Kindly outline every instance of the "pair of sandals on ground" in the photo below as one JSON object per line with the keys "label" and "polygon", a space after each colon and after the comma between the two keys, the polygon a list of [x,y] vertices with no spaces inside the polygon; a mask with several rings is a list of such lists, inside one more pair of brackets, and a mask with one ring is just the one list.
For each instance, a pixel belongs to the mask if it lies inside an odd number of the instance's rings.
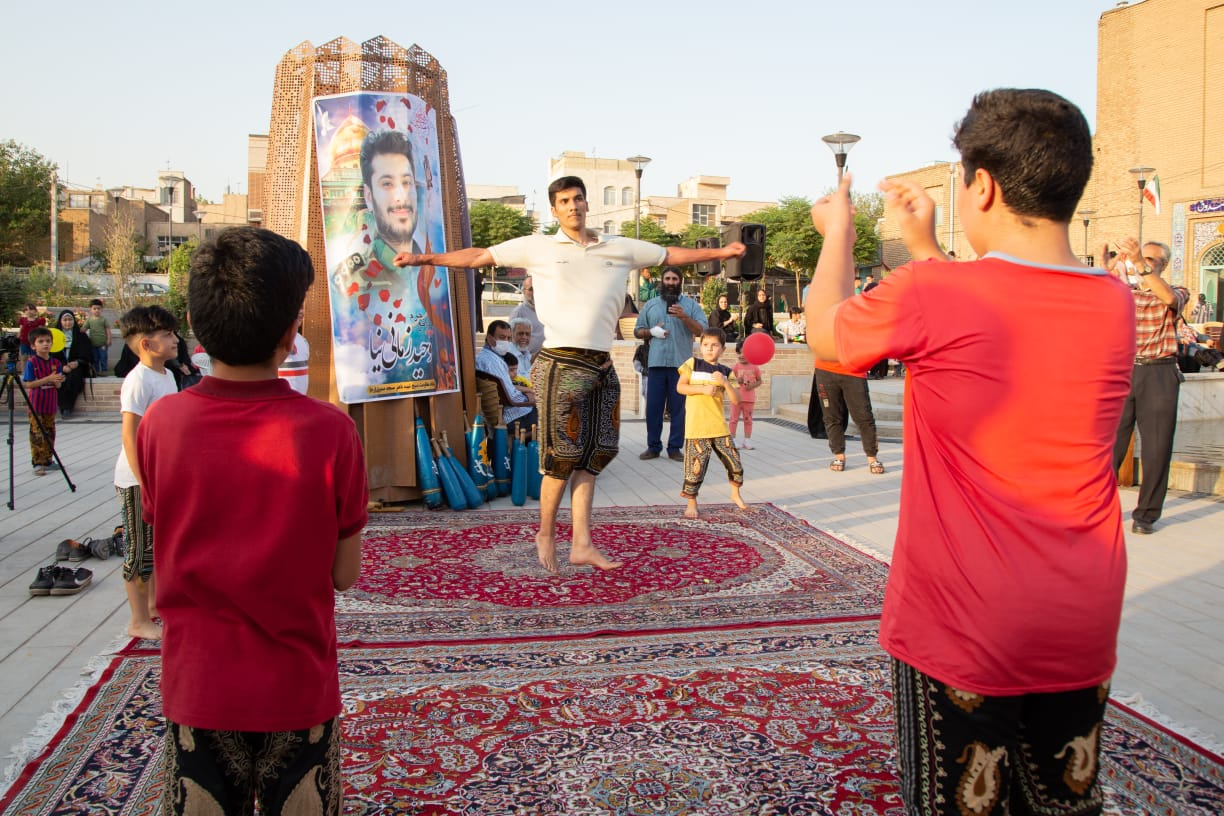
{"label": "pair of sandals on ground", "polygon": [[[836,457],[830,462],[829,469],[835,472],[843,472],[846,468],[846,461],[844,457]],[[868,462],[870,472],[873,474],[883,474],[886,472],[884,464],[878,460],[873,459]]]}

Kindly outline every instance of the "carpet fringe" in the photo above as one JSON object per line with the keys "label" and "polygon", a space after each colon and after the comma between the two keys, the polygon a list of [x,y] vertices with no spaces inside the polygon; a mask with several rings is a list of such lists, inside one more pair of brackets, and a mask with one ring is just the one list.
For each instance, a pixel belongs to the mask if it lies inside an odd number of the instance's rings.
{"label": "carpet fringe", "polygon": [[6,763],[0,774],[0,798],[3,798],[26,766],[45,749],[68,717],[82,701],[87,691],[96,683],[119,651],[132,642],[133,638],[125,633],[115,639],[99,654],[89,660],[81,671],[82,679],[63,692],[59,699],[53,703],[51,709],[41,715],[31,732],[8,751],[4,756]]}
{"label": "carpet fringe", "polygon": [[1156,723],[1163,728],[1193,743],[1197,746],[1218,756],[1224,756],[1224,744],[1215,737],[1199,729],[1185,725],[1165,714],[1153,704],[1145,700],[1141,693],[1113,689],[1110,694],[1111,700],[1122,704]]}
{"label": "carpet fringe", "polygon": [[866,544],[856,539],[852,536],[838,529],[821,527],[820,529],[825,532],[851,547],[886,564],[891,564],[891,555],[887,554],[871,545]]}

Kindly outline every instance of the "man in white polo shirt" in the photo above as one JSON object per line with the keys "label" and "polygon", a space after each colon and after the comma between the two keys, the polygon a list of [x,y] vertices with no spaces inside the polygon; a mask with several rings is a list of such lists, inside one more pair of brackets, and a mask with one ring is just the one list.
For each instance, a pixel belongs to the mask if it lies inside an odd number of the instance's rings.
{"label": "man in white polo shirt", "polygon": [[668,264],[683,265],[742,256],[746,248],[739,242],[712,249],[662,247],[643,241],[588,232],[586,189],[582,179],[568,175],[552,182],[548,190],[552,212],[560,224],[556,235],[534,235],[513,239],[487,249],[473,248],[433,254],[400,253],[394,261],[397,266],[433,265],[460,268],[499,266],[527,268],[533,280],[537,312],[544,328],[545,344],[537,356],[531,374],[541,421],[540,467],[543,474],[540,501],[540,529],[536,538],[539,561],[549,572],[557,573],[555,519],[566,485],[570,484],[573,533],[569,561],[573,565],[588,564],[605,570],[620,567],[592,545],[590,523],[596,477],[618,452],[620,387],[610,355],[631,269]]}

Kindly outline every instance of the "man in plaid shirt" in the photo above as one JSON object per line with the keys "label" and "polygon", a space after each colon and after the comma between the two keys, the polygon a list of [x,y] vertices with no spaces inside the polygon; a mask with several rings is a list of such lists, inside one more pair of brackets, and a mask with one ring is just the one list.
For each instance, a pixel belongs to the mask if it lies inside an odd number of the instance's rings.
{"label": "man in plaid shirt", "polygon": [[1177,366],[1177,318],[1190,298],[1186,287],[1170,285],[1161,276],[1170,259],[1170,247],[1160,242],[1146,242],[1141,248],[1135,239],[1127,238],[1118,244],[1122,261],[1113,266],[1114,275],[1128,277],[1134,293],[1136,314],[1136,351],[1130,391],[1126,399],[1115,442],[1113,463],[1116,470],[1123,464],[1133,429],[1137,426],[1141,440],[1141,481],[1137,504],[1132,514],[1132,533],[1151,534],[1161,514],[1168,483],[1180,387],[1183,377]]}

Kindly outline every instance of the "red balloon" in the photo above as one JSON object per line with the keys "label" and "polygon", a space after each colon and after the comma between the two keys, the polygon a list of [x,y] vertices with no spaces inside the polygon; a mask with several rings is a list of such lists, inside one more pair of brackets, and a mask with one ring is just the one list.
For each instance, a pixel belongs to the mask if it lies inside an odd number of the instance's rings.
{"label": "red balloon", "polygon": [[741,353],[741,358],[751,364],[761,366],[769,362],[774,355],[775,345],[771,337],[766,332],[758,332],[749,335],[744,341]]}

